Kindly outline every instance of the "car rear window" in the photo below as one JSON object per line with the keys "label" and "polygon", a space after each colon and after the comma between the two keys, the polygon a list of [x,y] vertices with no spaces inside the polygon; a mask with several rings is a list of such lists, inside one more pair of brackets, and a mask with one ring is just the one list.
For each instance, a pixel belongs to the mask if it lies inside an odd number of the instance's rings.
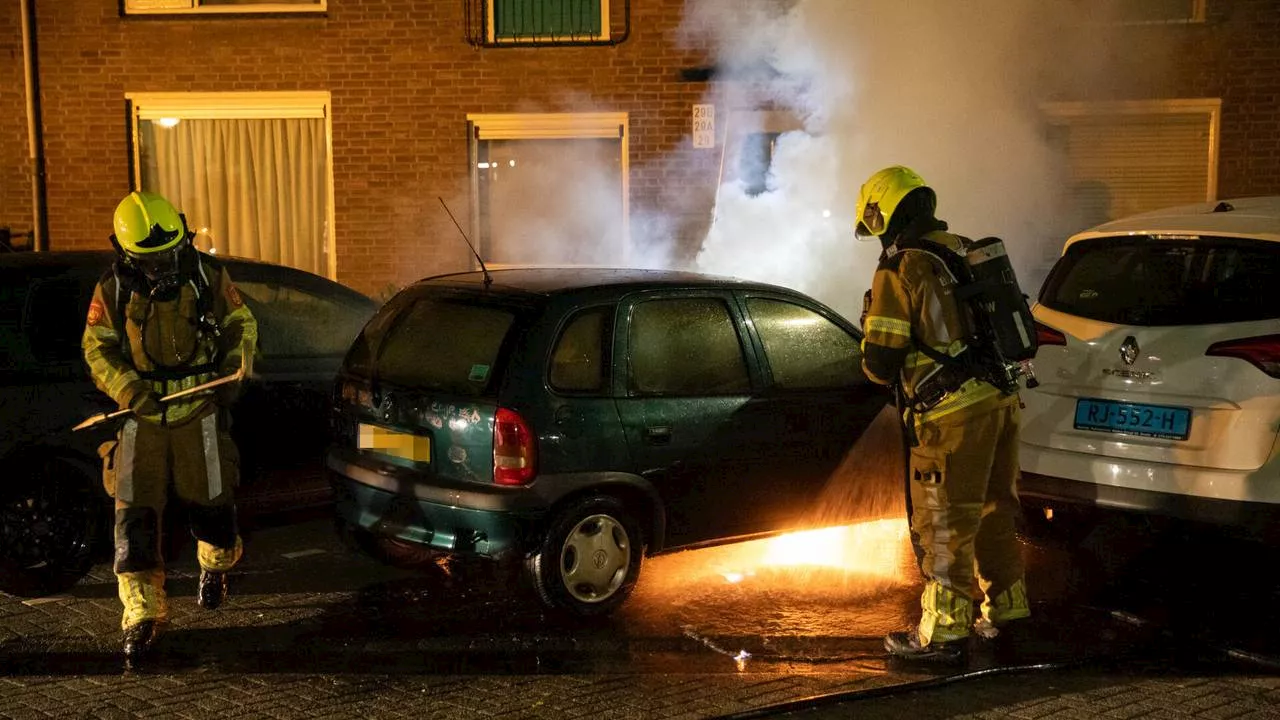
{"label": "car rear window", "polygon": [[1230,323],[1280,318],[1280,246],[1264,241],[1210,237],[1175,239],[1146,236],[1128,236],[1121,238],[1101,238],[1077,242],[1060,258],[1046,280],[1038,301],[1048,308],[1080,317],[1122,325],[1163,326]]}
{"label": "car rear window", "polygon": [[449,298],[420,297],[406,302],[393,302],[373,319],[357,339],[346,361],[346,372],[363,377],[373,377],[375,368],[378,381],[401,386],[469,396],[482,396],[496,390],[491,382],[506,340],[517,321],[517,311],[510,307],[480,304]]}

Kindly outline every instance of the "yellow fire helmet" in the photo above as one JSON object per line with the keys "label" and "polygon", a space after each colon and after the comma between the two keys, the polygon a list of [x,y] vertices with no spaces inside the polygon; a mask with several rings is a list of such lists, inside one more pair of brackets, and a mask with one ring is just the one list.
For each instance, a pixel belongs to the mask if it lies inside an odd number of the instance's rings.
{"label": "yellow fire helmet", "polygon": [[885,232],[889,225],[895,210],[906,195],[917,188],[928,187],[923,178],[912,169],[902,166],[891,166],[874,173],[861,187],[857,203],[856,212],[857,222],[855,230],[858,237],[879,236]]}
{"label": "yellow fire helmet", "polygon": [[175,249],[190,236],[184,217],[168,200],[156,193],[144,191],[135,191],[126,196],[118,205],[114,214],[113,223],[115,232],[112,236],[113,243],[123,252],[134,257],[150,255]]}

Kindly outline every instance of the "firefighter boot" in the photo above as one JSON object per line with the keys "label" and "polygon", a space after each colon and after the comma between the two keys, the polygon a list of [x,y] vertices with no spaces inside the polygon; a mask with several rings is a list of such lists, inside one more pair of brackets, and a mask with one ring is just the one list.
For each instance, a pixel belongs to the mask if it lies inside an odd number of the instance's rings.
{"label": "firefighter boot", "polygon": [[884,649],[895,657],[911,661],[943,663],[955,663],[964,660],[967,642],[967,638],[956,640],[921,643],[918,627],[913,626],[903,631],[891,632],[884,637]]}
{"label": "firefighter boot", "polygon": [[132,668],[144,658],[152,648],[159,633],[159,624],[154,620],[149,619],[133,624],[123,630],[122,649],[126,666]]}
{"label": "firefighter boot", "polygon": [[204,609],[213,610],[219,607],[226,598],[228,590],[226,572],[205,569],[201,571],[197,594],[197,603]]}

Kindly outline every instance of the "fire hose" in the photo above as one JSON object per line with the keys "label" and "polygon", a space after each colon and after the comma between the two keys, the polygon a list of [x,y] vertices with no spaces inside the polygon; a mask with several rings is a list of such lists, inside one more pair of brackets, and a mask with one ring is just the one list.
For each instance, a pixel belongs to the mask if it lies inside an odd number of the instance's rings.
{"label": "fire hose", "polygon": [[[752,720],[760,718],[775,718],[783,714],[813,710],[828,706],[892,697],[995,676],[1012,675],[1043,671],[1058,671],[1078,669],[1119,659],[1114,653],[1102,656],[1086,656],[1061,660],[993,666],[902,683],[819,695],[715,717],[709,720]],[[1249,666],[1272,673],[1280,672],[1280,657],[1269,656],[1237,648],[1220,646],[1201,640],[1195,640],[1197,648],[1221,659]],[[1083,605],[1079,609],[1102,614],[1113,620],[1138,628],[1154,631],[1161,639],[1185,644],[1188,639],[1166,627],[1162,627],[1150,620],[1126,611]],[[803,658],[786,658],[790,662],[804,662]],[[784,658],[766,658],[777,660]]]}
{"label": "fire hose", "polygon": [[[902,683],[826,694],[775,704],[717,717],[711,720],[748,720],[758,718],[773,718],[788,713],[808,711],[827,706],[897,696],[995,676],[1010,675],[1044,671],[1060,671],[1078,669],[1118,659],[1114,652],[1056,660],[997,665]],[[1080,604],[1076,609],[1098,614],[1131,627],[1154,633],[1163,640],[1175,643],[1194,643],[1204,655],[1270,672],[1280,672],[1280,658],[1233,647],[1224,647],[1200,638],[1188,638],[1168,628],[1128,611]],[[754,655],[752,659],[796,663],[834,663],[866,658],[838,657],[814,658],[777,655]],[[909,444],[906,439],[904,426],[903,459],[908,519],[911,511],[909,485]],[[901,391],[895,387],[895,404],[898,410],[898,418],[902,417],[903,400]],[[914,531],[911,535],[912,548],[918,560],[922,551]],[[741,662],[744,652],[737,655],[724,651],[701,638],[695,638]]]}

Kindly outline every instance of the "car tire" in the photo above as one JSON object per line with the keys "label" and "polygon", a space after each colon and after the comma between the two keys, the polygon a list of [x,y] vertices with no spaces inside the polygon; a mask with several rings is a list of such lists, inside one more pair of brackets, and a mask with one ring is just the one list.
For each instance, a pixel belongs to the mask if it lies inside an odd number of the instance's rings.
{"label": "car tire", "polygon": [[0,591],[23,597],[38,597],[66,591],[88,573],[102,539],[104,521],[108,514],[102,494],[97,491],[97,480],[85,467],[60,456],[51,455],[18,461],[4,487],[0,487]]}
{"label": "car tire", "polygon": [[526,561],[526,570],[542,603],[549,608],[584,617],[595,617],[610,614],[628,598],[639,578],[644,552],[644,539],[639,525],[622,501],[610,496],[594,496],[570,504],[552,516],[538,548]]}

